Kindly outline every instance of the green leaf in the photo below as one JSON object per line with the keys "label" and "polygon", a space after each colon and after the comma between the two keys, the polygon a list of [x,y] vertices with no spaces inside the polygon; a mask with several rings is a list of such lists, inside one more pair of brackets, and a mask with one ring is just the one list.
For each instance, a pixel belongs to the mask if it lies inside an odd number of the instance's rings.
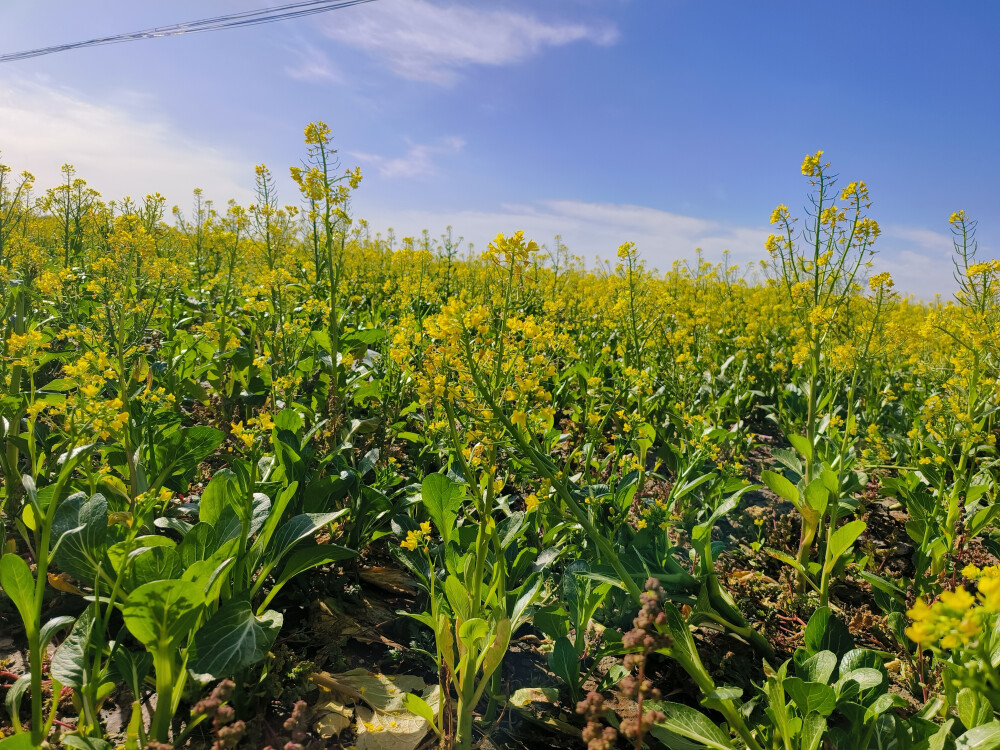
{"label": "green leaf", "polygon": [[437,725],[435,713],[432,707],[418,695],[411,693],[407,693],[404,698],[404,707],[413,714],[422,718],[426,721],[436,733],[440,734]]}
{"label": "green leaf", "polygon": [[76,748],[79,750],[111,750],[112,746],[105,740],[98,738],[72,734],[60,736],[60,741],[64,747]]}
{"label": "green leaf", "polygon": [[729,498],[721,503],[719,505],[711,515],[708,520],[695,526],[692,530],[692,540],[698,542],[710,536],[713,528],[719,519],[739,505],[740,495]]}
{"label": "green leaf", "polygon": [[[905,707],[907,704],[906,700],[899,695],[890,693],[884,693],[873,701],[866,711],[864,721],[866,724],[870,722],[893,707]],[[991,710],[989,716],[993,715]]]}
{"label": "green leaf", "polygon": [[195,634],[195,656],[190,667],[196,672],[219,678],[234,674],[263,660],[273,644],[282,625],[282,614],[269,610],[259,617],[254,616],[249,601],[245,599],[227,601]]}
{"label": "green leaf", "polygon": [[283,490],[279,493],[273,506],[269,508],[268,515],[260,529],[260,534],[253,546],[263,550],[269,546],[275,530],[282,519],[289,504],[297,492],[299,482],[293,481]]}
{"label": "green leaf", "polygon": [[862,691],[882,685],[884,678],[883,673],[876,669],[864,667],[852,670],[838,680],[838,686],[842,688],[849,682],[856,682]]}
{"label": "green leaf", "polygon": [[487,680],[500,665],[507,652],[512,631],[510,620],[505,617],[496,622],[493,640],[484,652],[481,658],[479,667],[482,675],[482,680]]}
{"label": "green leaf", "polygon": [[549,655],[548,661],[550,669],[569,686],[573,696],[577,695],[580,667],[580,663],[572,642],[568,637],[563,637],[556,640],[552,651]]}
{"label": "green leaf", "polygon": [[987,722],[994,715],[989,701],[977,691],[967,687],[962,689],[958,692],[956,704],[960,720],[967,729],[976,727]]}
{"label": "green leaf", "polygon": [[153,581],[167,580],[180,578],[184,569],[180,556],[173,546],[155,546],[138,553],[134,556],[132,573],[133,579],[133,586],[137,587]]}
{"label": "green leaf", "polygon": [[815,750],[819,747],[827,728],[827,721],[826,717],[816,713],[808,714],[803,720],[800,736],[800,750]]}
{"label": "green leaf", "polygon": [[789,434],[785,436],[789,442],[807,461],[811,460],[813,451],[808,439],[803,436],[795,434]]}
{"label": "green leaf", "polygon": [[168,482],[173,476],[180,479],[176,482],[170,482],[175,490],[184,490],[198,465],[221,445],[225,438],[225,433],[212,427],[204,426],[195,426],[188,428],[182,428],[161,437],[155,448],[155,460],[158,483]]}
{"label": "green leaf", "polygon": [[34,596],[35,581],[28,565],[19,555],[8,553],[0,557],[0,585],[16,607],[21,617],[27,632],[32,633],[36,631],[40,624],[36,620]]}
{"label": "green leaf", "polygon": [[445,579],[444,586],[444,591],[450,606],[453,612],[464,620],[469,618],[470,614],[471,604],[469,593],[460,580],[455,575],[450,575]]}
{"label": "green leaf", "polygon": [[277,563],[301,541],[313,535],[318,530],[345,514],[348,509],[342,509],[336,512],[312,514],[301,514],[290,519],[278,528],[275,533],[269,549],[265,551],[270,568]]}
{"label": "green leaf", "polygon": [[30,733],[23,733],[19,734],[15,734],[0,740],[0,747],[3,750],[32,750],[35,748]]}
{"label": "green leaf", "polygon": [[70,633],[54,652],[50,665],[50,672],[53,678],[63,685],[77,690],[83,687],[87,674],[87,651],[94,625],[94,612],[92,606],[87,608],[77,621]]}
{"label": "green leaf", "polygon": [[7,694],[5,698],[5,704],[12,722],[16,730],[20,731],[21,727],[19,717],[21,704],[25,695],[28,691],[31,685],[31,674],[29,673],[20,676],[7,690]]}
{"label": "green leaf", "polygon": [[1000,746],[1000,721],[994,721],[969,729],[955,740],[955,750],[994,750]]}
{"label": "green leaf", "polygon": [[808,682],[821,683],[827,685],[837,665],[837,657],[833,652],[824,650],[815,654],[796,668],[797,673]]}
{"label": "green leaf", "polygon": [[202,493],[199,506],[199,520],[216,525],[224,509],[234,505],[239,492],[239,483],[236,474],[229,469],[222,468],[216,472]]}
{"label": "green leaf", "polygon": [[788,677],[783,682],[783,687],[799,709],[800,715],[805,716],[814,712],[824,717],[829,716],[836,706],[836,695],[833,689],[828,685],[815,682],[805,682],[801,679],[796,677]]}
{"label": "green leaf", "polygon": [[449,540],[460,510],[465,492],[464,487],[443,474],[429,474],[423,481],[421,485],[421,501],[440,532],[447,545]]}
{"label": "green leaf", "polygon": [[131,652],[118,643],[112,654],[114,665],[119,674],[135,695],[140,694],[141,687],[152,666],[153,659],[151,654],[147,652]]}
{"label": "green leaf", "polygon": [[829,607],[820,607],[811,615],[804,634],[805,645],[810,654],[825,650],[829,650],[841,657],[854,647],[853,639],[845,624],[833,614]]}
{"label": "green leaf", "polygon": [[175,547],[175,542],[166,536],[154,535],[144,535],[131,540],[127,540],[113,544],[107,549],[107,556],[111,563],[112,569],[117,573],[121,572],[124,565],[146,549],[159,546],[168,547]]}
{"label": "green leaf", "polygon": [[167,580],[147,583],[134,590],[128,597],[123,607],[123,616],[126,627],[148,650],[155,651],[161,644],[167,647],[177,647],[188,635],[197,620],[204,602],[202,593],[189,583],[181,580]]}
{"label": "green leaf", "polygon": [[467,643],[470,644],[479,639],[485,638],[489,633],[489,625],[483,618],[472,618],[463,622],[458,630],[458,636]]}
{"label": "green leaf", "polygon": [[732,750],[729,736],[714,723],[697,710],[686,705],[662,701],[650,701],[648,704],[651,709],[662,712],[666,717],[652,728],[652,733],[657,736],[657,728],[661,728],[707,747],[719,750]]}
{"label": "green leaf", "polygon": [[863,520],[854,520],[837,529],[831,536],[827,552],[827,561],[823,571],[828,572],[833,569],[839,559],[854,543],[865,530],[867,526]]}
{"label": "green leaf", "polygon": [[52,535],[55,563],[64,571],[79,580],[89,583],[95,582],[105,552],[108,526],[108,511],[107,502],[103,495],[97,494],[88,499],[80,492],[60,503],[54,518]]}
{"label": "green leaf", "polygon": [[817,478],[812,481],[805,489],[805,500],[809,507],[816,511],[817,514],[822,515],[826,510],[829,500],[829,491],[824,485],[821,479]]}
{"label": "green leaf", "polygon": [[184,536],[178,550],[182,565],[186,568],[195,563],[206,559],[212,555],[218,548],[215,530],[212,524],[204,521],[198,521]]}
{"label": "green leaf", "polygon": [[68,615],[64,615],[55,617],[47,621],[42,627],[40,631],[40,645],[43,650],[47,648],[58,631],[75,623],[76,618]]}
{"label": "green leaf", "polygon": [[290,580],[301,573],[316,567],[356,556],[358,553],[345,547],[332,544],[321,544],[297,549],[291,553],[261,607],[266,607],[280,589]]}
{"label": "green leaf", "polygon": [[765,470],[761,474],[762,479],[769,489],[780,497],[792,503],[797,507],[801,505],[798,491],[794,484],[781,475],[769,470]]}

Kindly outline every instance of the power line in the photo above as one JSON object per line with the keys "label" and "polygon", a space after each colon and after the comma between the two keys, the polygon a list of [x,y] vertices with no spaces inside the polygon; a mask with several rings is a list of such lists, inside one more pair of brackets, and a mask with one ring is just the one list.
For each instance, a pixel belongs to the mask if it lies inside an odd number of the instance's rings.
{"label": "power line", "polygon": [[248,11],[105,37],[12,53],[0,54],[0,63],[16,61],[74,49],[148,39],[260,25],[336,10],[373,1],[369,0],[306,0],[269,8]]}

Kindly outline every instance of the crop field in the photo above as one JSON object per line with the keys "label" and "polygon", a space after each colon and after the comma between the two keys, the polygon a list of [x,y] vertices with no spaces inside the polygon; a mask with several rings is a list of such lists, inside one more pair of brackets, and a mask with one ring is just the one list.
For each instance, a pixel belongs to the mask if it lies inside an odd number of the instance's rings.
{"label": "crop field", "polygon": [[480,253],[447,235],[398,239],[376,235],[350,209],[362,172],[335,167],[329,127],[307,126],[293,208],[278,203],[272,171],[257,166],[255,205],[214,205],[196,190],[192,206],[172,209],[161,196],[105,201],[67,164],[61,186],[35,190],[32,176],[0,165],[0,548],[0,747],[135,748],[637,748],[740,750],[989,750],[1000,746],[1000,543],[995,413],[1000,402],[1000,262],[976,256],[975,220],[959,210],[939,223],[954,236],[956,298],[927,305],[899,297],[889,274],[869,271],[880,235],[865,182],[839,179],[820,151],[803,159],[800,195],[776,195],[771,222],[773,231],[752,270],[694,260],[656,271],[628,241],[604,265],[589,266],[558,241],[546,246],[508,226]]}

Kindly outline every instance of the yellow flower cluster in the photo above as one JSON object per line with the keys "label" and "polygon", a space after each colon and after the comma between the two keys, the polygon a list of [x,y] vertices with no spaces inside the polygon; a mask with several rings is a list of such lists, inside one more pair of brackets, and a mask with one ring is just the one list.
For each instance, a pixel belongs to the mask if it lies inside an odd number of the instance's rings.
{"label": "yellow flower cluster", "polygon": [[967,579],[976,581],[978,591],[975,596],[964,588],[943,592],[936,602],[929,604],[923,599],[918,599],[907,614],[913,622],[906,631],[906,635],[922,647],[950,651],[975,648],[989,632],[1000,614],[1000,566],[992,566],[982,569],[970,564],[962,572]]}
{"label": "yellow flower cluster", "polygon": [[407,532],[407,536],[400,544],[401,547],[410,551],[415,551],[418,546],[426,547],[428,538],[431,533],[431,525],[429,521],[421,522],[418,530],[411,530]]}

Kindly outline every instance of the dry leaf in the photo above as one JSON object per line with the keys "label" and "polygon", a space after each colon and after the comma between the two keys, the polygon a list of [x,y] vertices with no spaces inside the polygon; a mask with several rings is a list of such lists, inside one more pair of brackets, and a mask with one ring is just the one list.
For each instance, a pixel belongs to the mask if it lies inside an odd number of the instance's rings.
{"label": "dry leaf", "polygon": [[[318,673],[312,675],[312,680],[331,695],[330,702],[337,703],[333,696],[338,696],[346,701],[355,703],[357,721],[355,725],[357,750],[414,750],[431,729],[428,721],[405,709],[405,697],[408,692],[418,694],[437,713],[439,700],[439,685],[428,686],[421,678],[410,675],[395,675],[375,674],[363,669],[356,669],[348,672],[336,674]],[[330,728],[335,727],[339,720],[327,718]],[[343,717],[343,712],[331,711],[327,716],[337,713]]]}
{"label": "dry leaf", "polygon": [[354,709],[340,702],[328,692],[322,690],[319,698],[313,707],[314,715],[313,728],[319,736],[325,739],[337,736],[352,724],[354,716]]}

